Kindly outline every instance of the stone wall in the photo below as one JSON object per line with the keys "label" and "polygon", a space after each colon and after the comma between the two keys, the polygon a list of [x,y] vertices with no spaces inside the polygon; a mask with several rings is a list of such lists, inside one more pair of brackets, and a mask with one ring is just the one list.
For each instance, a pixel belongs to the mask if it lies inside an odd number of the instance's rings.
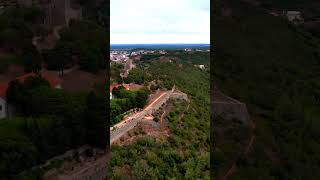
{"label": "stone wall", "polygon": [[217,118],[219,116],[227,120],[236,119],[247,125],[251,124],[250,123],[250,117],[247,109],[246,104],[243,103],[224,94],[217,88],[219,87],[214,86],[213,90],[213,94],[211,97],[211,108],[212,112],[211,114],[213,119]]}
{"label": "stone wall", "polygon": [[246,105],[243,103],[237,103],[219,102],[214,102],[213,100],[212,105],[212,112],[213,118],[220,116],[225,119],[227,120],[236,119],[240,120],[243,123],[247,125],[249,125],[250,121],[249,116]]}
{"label": "stone wall", "polygon": [[180,92],[173,92],[170,97],[170,98],[175,99],[188,101],[188,98],[187,94]]}

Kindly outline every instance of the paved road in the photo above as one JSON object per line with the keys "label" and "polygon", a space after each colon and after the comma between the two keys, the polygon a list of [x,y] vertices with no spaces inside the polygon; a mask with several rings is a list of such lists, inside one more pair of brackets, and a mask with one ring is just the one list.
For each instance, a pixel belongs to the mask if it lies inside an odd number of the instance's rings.
{"label": "paved road", "polygon": [[172,90],[162,93],[146,107],[141,111],[129,117],[117,124],[111,128],[110,129],[110,144],[111,144],[120,138],[127,132],[137,125],[137,123],[143,119],[146,115],[151,114],[162,106],[162,104],[166,103],[166,102],[170,97],[175,88],[173,86]]}

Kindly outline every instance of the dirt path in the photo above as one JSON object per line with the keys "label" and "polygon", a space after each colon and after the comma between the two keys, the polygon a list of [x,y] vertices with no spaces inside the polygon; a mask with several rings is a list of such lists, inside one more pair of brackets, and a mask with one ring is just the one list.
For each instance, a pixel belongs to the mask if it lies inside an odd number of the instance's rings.
{"label": "dirt path", "polygon": [[190,104],[189,103],[186,109],[185,109],[183,113],[179,116],[179,118],[178,122],[180,122],[183,117],[185,116],[185,112],[189,109]]}
{"label": "dirt path", "polygon": [[248,155],[249,154],[253,144],[255,140],[255,135],[252,135],[248,144],[245,151],[245,155]]}
{"label": "dirt path", "polygon": [[227,172],[221,179],[222,180],[227,180],[228,178],[229,177],[233,174],[236,169],[236,163],[234,162],[231,167]]}
{"label": "dirt path", "polygon": [[[226,173],[221,179],[222,180],[227,180],[235,171],[237,166],[236,165],[236,161],[238,160],[234,160],[234,162],[233,162],[231,167],[230,167]],[[250,140],[246,147],[244,152],[247,157],[250,152],[251,152],[253,144],[254,144],[256,137],[254,133],[253,133],[250,138]],[[251,120],[252,122],[251,128],[254,130],[256,127],[255,121],[253,120]]]}
{"label": "dirt path", "polygon": [[160,122],[160,127],[164,127],[163,120],[164,116],[166,115],[166,111],[164,110],[163,114],[161,115]]}

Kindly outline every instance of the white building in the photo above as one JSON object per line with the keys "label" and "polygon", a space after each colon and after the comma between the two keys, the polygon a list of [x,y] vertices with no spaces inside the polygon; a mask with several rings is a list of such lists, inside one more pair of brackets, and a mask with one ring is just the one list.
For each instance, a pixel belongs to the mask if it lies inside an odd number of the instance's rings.
{"label": "white building", "polygon": [[199,68],[203,70],[205,69],[205,65],[194,65],[194,66]]}
{"label": "white building", "polygon": [[134,56],[139,54],[136,52],[131,52],[131,56]]}
{"label": "white building", "polygon": [[5,118],[6,118],[7,112],[6,101],[5,97],[0,97],[0,119]]}
{"label": "white building", "polygon": [[302,17],[301,12],[297,11],[287,11],[285,15],[286,15],[287,19],[291,22],[303,22],[303,18]]}
{"label": "white building", "polygon": [[162,54],[166,54],[168,53],[164,50],[160,50],[159,53]]}
{"label": "white building", "polygon": [[110,60],[114,62],[126,62],[129,58],[129,54],[127,53],[122,53],[122,50],[121,52],[115,51],[111,51],[110,54]]}
{"label": "white building", "polygon": [[7,114],[7,109],[6,96],[6,92],[8,88],[8,82],[2,82],[4,83],[0,83],[0,119],[5,118]]}

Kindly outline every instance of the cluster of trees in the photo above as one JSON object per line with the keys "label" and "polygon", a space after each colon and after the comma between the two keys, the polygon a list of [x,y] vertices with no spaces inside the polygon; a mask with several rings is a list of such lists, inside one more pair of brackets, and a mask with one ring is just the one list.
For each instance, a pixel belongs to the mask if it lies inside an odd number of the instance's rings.
{"label": "cluster of trees", "polygon": [[107,42],[106,41],[106,34],[104,28],[98,25],[94,22],[85,20],[83,21],[76,22],[69,27],[64,29],[60,31],[61,39],[57,43],[54,49],[45,51],[44,53],[45,61],[49,69],[62,70],[67,67],[75,64],[79,64],[82,69],[91,72],[96,72],[102,69],[106,69],[106,61],[103,56]]}
{"label": "cluster of trees", "polygon": [[[95,19],[85,20],[71,23],[70,26],[65,28],[60,32],[61,38],[53,49],[44,51],[40,53],[32,44],[32,38],[35,36],[45,36],[49,33],[48,29],[39,24],[39,22],[44,15],[44,12],[40,9],[36,7],[23,7],[19,8],[11,8],[5,9],[0,18],[0,48],[17,55],[21,63],[25,68],[26,72],[37,71],[41,69],[42,62],[46,63],[48,69],[64,71],[62,70],[73,65],[78,63],[82,69],[91,72],[95,72],[106,68],[106,62],[104,56],[106,52],[107,39],[104,27],[100,26]],[[4,65],[0,65],[4,70],[6,68],[7,64]]]}
{"label": "cluster of trees", "polygon": [[11,82],[7,94],[9,104],[14,105],[21,116],[16,118],[3,120],[0,126],[1,129],[9,128],[9,130],[5,130],[1,135],[0,147],[1,151],[0,155],[1,159],[0,171],[1,177],[12,179],[16,175],[25,170],[39,164],[52,157],[61,154],[70,149],[76,148],[85,144],[89,144],[96,147],[105,148],[108,141],[106,137],[107,129],[107,108],[105,95],[97,92],[83,93],[71,93],[56,89],[51,89],[48,82],[40,77],[28,77],[23,84],[17,81]]}
{"label": "cluster of trees", "polygon": [[220,117],[214,117],[213,121],[214,125],[211,129],[211,139],[215,142],[211,144],[211,148],[214,152],[211,157],[212,161],[211,167],[213,176],[215,177],[223,175],[226,171],[226,163],[230,168],[230,161],[231,163],[239,157],[244,157],[244,152],[247,147],[248,141],[252,134],[251,127],[245,125],[240,121],[236,119],[228,120],[224,119]]}
{"label": "cluster of trees", "polygon": [[193,63],[196,64],[201,64],[209,66],[210,64],[211,63],[206,60],[211,57],[209,52],[193,52],[189,53],[181,52],[177,51],[179,52],[174,52],[174,55],[178,58],[184,61],[188,61]]}
{"label": "cluster of trees", "polygon": [[[182,64],[176,63],[152,62],[146,72],[156,81],[163,82],[169,81],[176,85],[178,89],[188,94],[190,100],[190,106],[187,112],[188,102],[181,101],[174,104],[173,109],[166,117],[170,131],[170,137],[164,141],[159,141],[149,137],[144,138],[124,147],[113,145],[111,148],[112,155],[110,164],[112,171],[110,179],[151,179],[154,177],[161,179],[168,179],[172,178],[181,179],[197,178],[202,179],[210,179],[210,152],[209,148],[210,140],[209,136],[210,126],[209,72],[202,71],[190,64],[181,62]],[[123,173],[123,168],[127,169],[129,173]],[[183,119],[180,119],[183,112],[185,112]],[[206,62],[210,62],[209,58],[207,58]]]}
{"label": "cluster of trees", "polygon": [[89,1],[85,0],[74,0],[81,5],[82,9],[82,14],[85,19],[96,22],[102,26],[105,26],[108,20],[109,4],[107,1],[108,0],[93,0]]}
{"label": "cluster of trees", "polygon": [[132,69],[127,77],[123,79],[125,83],[129,83],[133,82],[131,83],[143,84],[147,82],[152,79],[151,78],[150,75],[146,74],[146,73],[143,69],[137,68],[133,68],[135,69]]}
{"label": "cluster of trees", "polygon": [[[72,148],[76,148],[85,144],[105,148],[108,143],[107,135],[108,103],[105,94],[105,89],[93,92],[79,93],[72,93],[57,89],[51,89],[48,82],[39,76],[27,78],[23,83],[16,81],[11,82],[7,94],[7,99],[10,106],[15,108],[16,118],[2,120],[0,124],[1,133],[0,138],[0,179],[42,179],[43,170],[27,170],[33,166],[43,163],[50,158]],[[36,7],[15,7],[1,9],[0,26],[0,49],[8,52],[13,57],[5,61],[0,60],[0,71],[5,70],[8,64],[17,63],[24,66],[26,72],[38,72],[45,61],[48,69],[60,70],[78,63],[82,69],[91,72],[96,72],[106,67],[106,62],[104,56],[107,43],[106,32],[104,28],[97,24],[97,16],[92,19],[85,15],[86,20],[78,22],[72,22],[69,28],[65,28],[60,32],[61,38],[53,49],[40,52],[32,45],[32,37],[37,36],[46,36],[50,31],[39,24],[44,15],[43,11]],[[91,4],[95,5],[96,1],[89,2],[83,1],[87,5],[84,9],[90,9]],[[102,20],[107,17],[100,17],[100,25]],[[107,10],[101,7],[101,11]]]}
{"label": "cluster of trees", "polygon": [[37,22],[37,20],[43,16],[43,12],[40,9],[33,7],[29,8],[8,8],[4,9],[1,15],[0,20],[0,46],[7,49],[12,51],[19,50],[23,50],[26,46],[30,46],[34,28],[31,27]]}
{"label": "cluster of trees", "polygon": [[123,82],[123,81],[120,75],[121,72],[124,67],[124,65],[119,63],[112,63],[110,66],[110,82],[111,84],[115,82],[115,83],[119,84]]}
{"label": "cluster of trees", "polygon": [[[12,61],[12,58],[6,65],[14,63],[18,63],[24,65],[26,71],[29,72],[34,70],[38,70],[41,64],[42,58],[40,54],[32,44],[32,39],[34,34],[39,27],[35,23],[43,16],[43,12],[38,8],[34,7],[28,8],[10,8],[4,9],[1,15],[0,20],[0,47],[10,53],[15,54],[18,61]],[[6,69],[6,66],[1,68]]]}
{"label": "cluster of trees", "polygon": [[[214,40],[216,44],[212,74],[216,85],[227,94],[246,103],[249,109],[252,118],[257,124],[255,133],[256,141],[249,156],[239,155],[238,168],[232,179],[255,179],[259,177],[263,179],[319,179],[320,175],[318,163],[320,158],[318,153],[320,144],[319,137],[319,123],[315,120],[319,118],[319,83],[318,70],[320,66],[319,48],[320,49],[319,39],[306,31],[303,27],[295,26],[280,18],[272,16],[248,4],[231,1],[224,1],[224,6],[232,9],[232,16],[224,16],[217,11],[215,22],[216,26]],[[219,151],[225,153],[231,145],[225,144],[216,144],[212,157],[219,156]],[[226,166],[228,160],[232,160],[235,156],[226,156],[224,161],[219,162],[219,166]],[[231,143],[236,141],[235,137],[227,137],[223,140]],[[217,171],[217,166],[213,166],[213,171]],[[218,163],[214,158],[212,163]]]}
{"label": "cluster of trees", "polygon": [[127,111],[134,108],[142,108],[146,105],[148,98],[149,93],[148,89],[144,88],[136,91],[128,91],[122,86],[113,89],[112,93],[114,97],[113,98],[110,102],[110,125],[111,125],[115,124],[121,120],[122,120],[122,116],[121,115]]}
{"label": "cluster of trees", "polygon": [[143,63],[148,63],[148,62],[156,60],[163,55],[159,54],[143,54],[140,59],[140,61],[145,62]]}

